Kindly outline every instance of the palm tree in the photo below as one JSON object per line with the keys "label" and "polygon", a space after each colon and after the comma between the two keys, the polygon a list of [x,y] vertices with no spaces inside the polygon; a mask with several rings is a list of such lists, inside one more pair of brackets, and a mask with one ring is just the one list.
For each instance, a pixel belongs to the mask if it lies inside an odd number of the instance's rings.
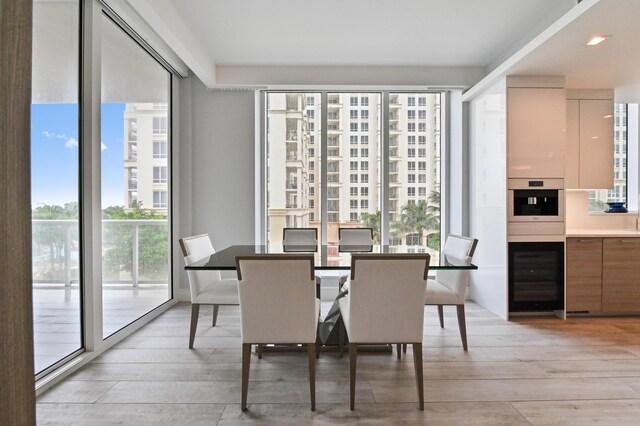
{"label": "palm tree", "polygon": [[402,207],[400,221],[391,225],[394,233],[403,234],[414,232],[418,234],[419,244],[422,245],[422,238],[424,231],[437,230],[437,232],[430,233],[426,236],[435,235],[439,236],[440,224],[440,191],[433,190],[426,201],[421,201],[416,204],[407,204]]}
{"label": "palm tree", "polygon": [[[441,200],[441,196],[440,192],[436,190],[432,190],[428,198],[428,206],[427,208],[429,216],[429,224],[428,229],[433,230],[437,230],[437,232],[429,233],[427,236],[427,245],[436,250],[440,248],[440,216],[441,210],[440,206]],[[434,236],[437,238],[428,238]]]}
{"label": "palm tree", "polygon": [[363,227],[367,228],[371,228],[373,231],[373,237],[374,243],[380,244],[381,213],[382,211],[378,210],[374,213],[365,213],[361,215],[361,220]]}
{"label": "palm tree", "polygon": [[405,226],[401,227],[410,231],[408,232],[415,231],[418,235],[418,241],[419,245],[422,245],[422,237],[424,230],[429,228],[431,220],[431,218],[428,212],[428,205],[426,201],[421,201],[416,204],[407,204],[402,207],[400,222]]}

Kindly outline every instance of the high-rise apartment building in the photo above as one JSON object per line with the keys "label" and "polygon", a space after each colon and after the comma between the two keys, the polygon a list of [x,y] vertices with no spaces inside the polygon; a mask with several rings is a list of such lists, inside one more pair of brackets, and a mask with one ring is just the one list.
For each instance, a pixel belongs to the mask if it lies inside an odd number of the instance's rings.
{"label": "high-rise apartment building", "polygon": [[168,207],[168,184],[169,178],[168,155],[168,108],[166,103],[128,103],[124,115],[124,156],[124,175],[125,209],[131,209],[140,202],[143,209],[152,210],[157,213],[166,215]]}
{"label": "high-rise apartment building", "polygon": [[[440,95],[431,93],[392,93],[389,97],[388,117],[381,117],[381,93],[328,93],[326,105],[321,105],[321,93],[269,93],[268,98],[267,115],[268,239],[271,243],[281,241],[283,227],[320,227],[322,201],[327,200],[327,242],[338,242],[338,227],[362,226],[367,215],[377,215],[382,208],[382,137],[383,119],[387,120],[389,128],[389,200],[390,234],[393,244],[420,244],[426,241],[401,226],[403,207],[427,201],[432,192],[440,192]],[[327,173],[326,194],[322,194],[321,176],[324,132],[326,133]],[[327,129],[321,129],[321,118],[325,107],[327,116]]]}

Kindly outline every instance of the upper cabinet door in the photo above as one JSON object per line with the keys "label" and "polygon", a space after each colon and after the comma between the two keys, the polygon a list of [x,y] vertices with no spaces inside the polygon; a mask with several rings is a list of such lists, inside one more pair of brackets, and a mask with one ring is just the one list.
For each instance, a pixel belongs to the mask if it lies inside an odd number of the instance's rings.
{"label": "upper cabinet door", "polygon": [[507,135],[508,157],[508,178],[564,178],[565,154],[565,137],[566,109],[565,90],[561,88],[509,88],[507,98]]}
{"label": "upper cabinet door", "polygon": [[613,185],[614,143],[613,115],[614,107],[612,100],[580,100],[579,117],[580,162],[579,167],[579,188],[588,189],[611,189]]}
{"label": "upper cabinet door", "polygon": [[580,101],[576,99],[566,100],[567,113],[566,130],[565,172],[565,188],[575,189],[580,188],[579,171],[580,173],[580,135],[579,131],[580,117]]}

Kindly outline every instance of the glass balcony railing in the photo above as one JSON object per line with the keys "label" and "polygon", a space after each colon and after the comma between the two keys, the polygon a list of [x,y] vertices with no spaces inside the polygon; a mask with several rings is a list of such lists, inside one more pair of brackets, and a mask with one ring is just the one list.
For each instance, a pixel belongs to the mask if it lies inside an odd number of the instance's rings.
{"label": "glass balcony railing", "polygon": [[[166,283],[169,269],[169,229],[167,220],[103,220],[103,282],[111,284],[132,284],[135,288],[140,283]],[[33,284],[63,284],[68,287],[74,282],[78,282],[80,270],[78,220],[46,220],[34,219],[32,222]],[[158,240],[165,243],[158,245]]]}

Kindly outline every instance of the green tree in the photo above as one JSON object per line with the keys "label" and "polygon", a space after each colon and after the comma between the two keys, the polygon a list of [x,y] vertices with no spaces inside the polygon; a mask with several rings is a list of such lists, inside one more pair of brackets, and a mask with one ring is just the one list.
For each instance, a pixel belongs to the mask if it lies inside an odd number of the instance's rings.
{"label": "green tree", "polygon": [[[78,227],[60,223],[35,222],[32,226],[32,230],[33,250],[34,254],[46,253],[49,261],[49,267],[42,270],[37,274],[39,278],[54,279],[60,279],[65,256],[70,254],[65,252],[65,230],[68,229],[71,244],[78,239]],[[32,219],[37,220],[78,220],[78,202],[72,202],[64,204],[64,207],[57,205],[42,205],[32,210]],[[71,246],[66,249],[71,250]]]}
{"label": "green tree", "polygon": [[[136,202],[131,210],[126,210],[121,206],[109,206],[103,210],[103,218],[115,220],[110,223],[106,223],[103,228],[103,245],[107,248],[103,260],[104,277],[117,279],[120,271],[133,271],[133,249],[134,227],[127,223],[118,223],[119,220],[161,220],[166,219],[166,215],[161,215],[142,207],[142,202]],[[142,223],[139,226],[138,240],[139,256],[139,274],[146,277],[157,278],[166,277],[168,265],[169,240],[168,225],[146,224]]]}
{"label": "green tree", "polygon": [[365,213],[361,215],[361,220],[363,227],[367,228],[371,228],[373,231],[373,237],[374,243],[379,244],[380,242],[381,217],[381,213],[379,209],[374,213]]}
{"label": "green tree", "polygon": [[402,207],[400,220],[404,225],[404,229],[409,230],[409,232],[416,232],[418,235],[418,241],[419,245],[422,245],[422,239],[425,229],[429,228],[431,218],[428,212],[428,207],[427,202],[421,201],[416,204],[407,204]]}
{"label": "green tree", "polygon": [[422,238],[426,231],[436,231],[427,233],[427,244],[431,249],[439,250],[440,246],[440,192],[433,190],[426,201],[421,201],[416,204],[407,204],[402,207],[401,212],[400,221],[391,225],[392,232],[397,235],[404,235],[414,232],[418,234],[419,240],[419,244],[422,245]]}
{"label": "green tree", "polygon": [[428,198],[428,205],[427,210],[430,217],[429,229],[433,230],[437,230],[437,232],[432,232],[427,235],[427,246],[435,250],[440,250],[440,241],[441,237],[440,232],[441,220],[440,222],[441,202],[441,196],[440,191],[432,190]]}

